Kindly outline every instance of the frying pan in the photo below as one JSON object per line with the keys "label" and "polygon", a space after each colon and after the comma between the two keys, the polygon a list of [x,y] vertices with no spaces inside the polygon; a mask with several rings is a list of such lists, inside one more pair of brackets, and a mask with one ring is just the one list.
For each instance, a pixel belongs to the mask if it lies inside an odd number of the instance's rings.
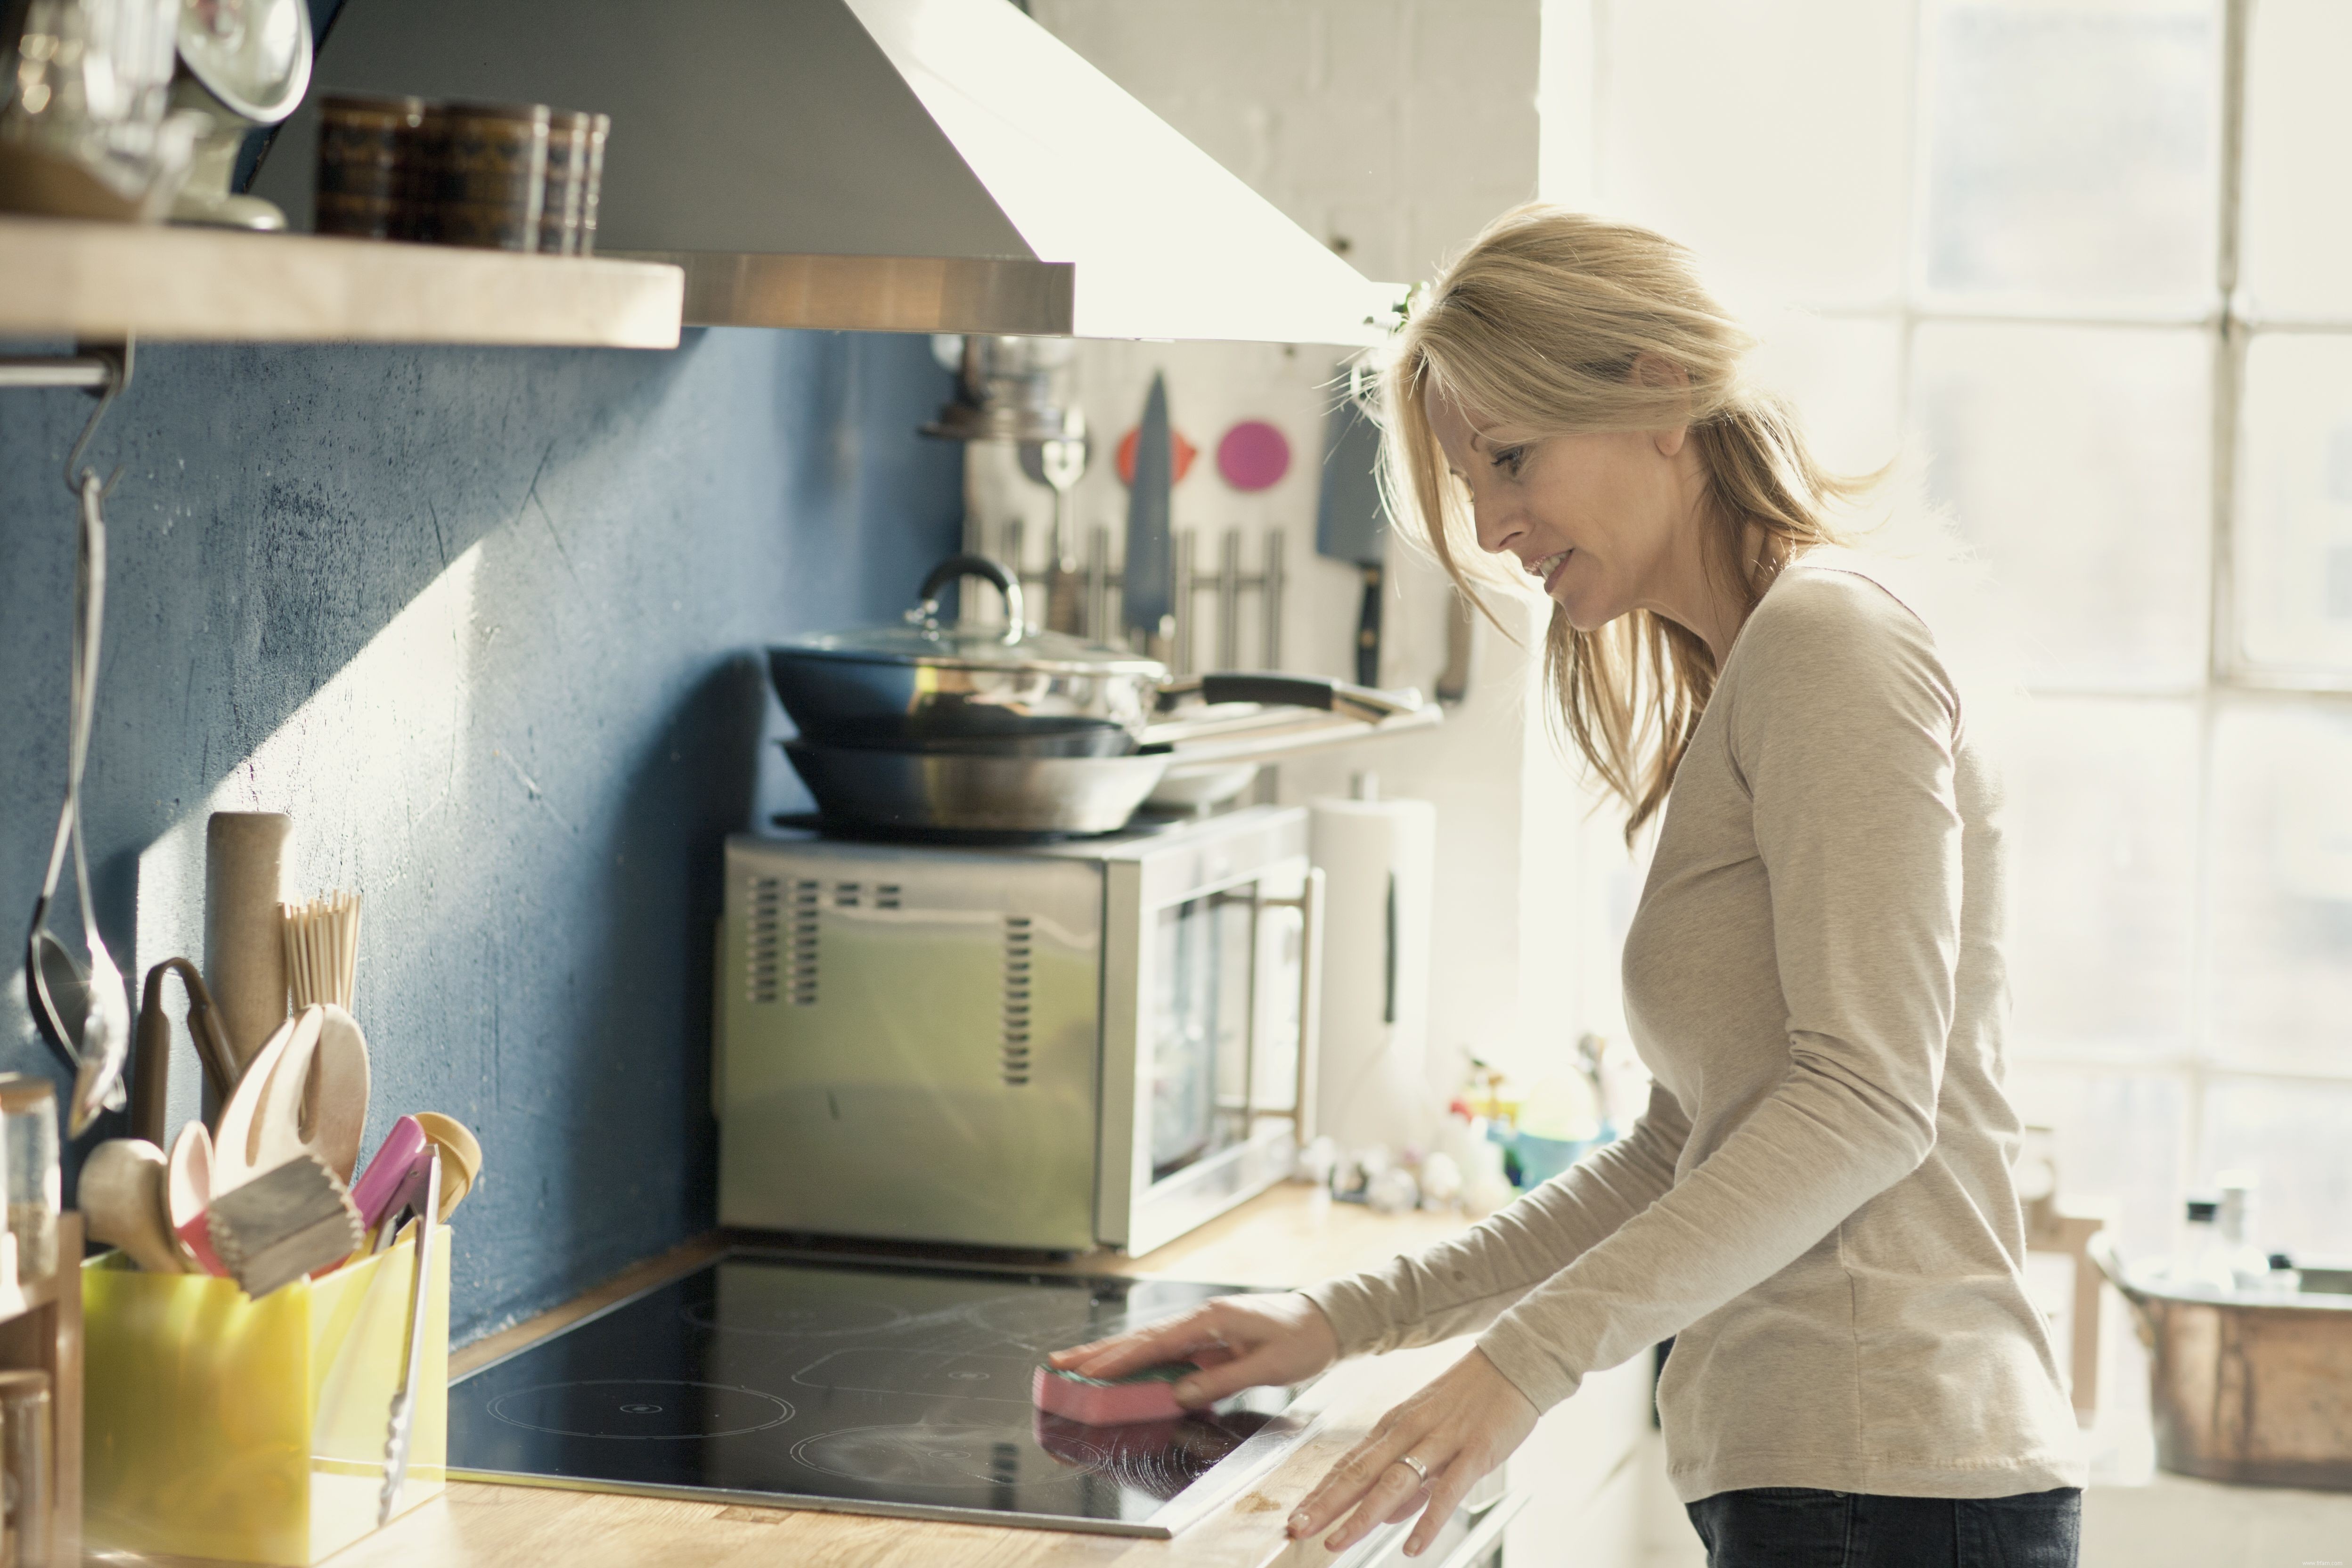
{"label": "frying pan", "polygon": [[[1293,705],[1339,712],[1375,722],[1418,705],[1367,688],[1333,680],[1266,672],[1222,672],[1171,680],[1164,666],[1118,648],[1025,626],[1024,595],[1015,574],[989,556],[963,553],[942,562],[923,580],[918,606],[900,626],[814,635],[769,648],[771,679],[803,742],[824,746],[1010,756],[1118,757],[1144,749],[1153,718],[1182,700]],[[1009,626],[980,627],[939,621],[939,597],[950,584],[968,574],[993,583],[1004,597]]]}

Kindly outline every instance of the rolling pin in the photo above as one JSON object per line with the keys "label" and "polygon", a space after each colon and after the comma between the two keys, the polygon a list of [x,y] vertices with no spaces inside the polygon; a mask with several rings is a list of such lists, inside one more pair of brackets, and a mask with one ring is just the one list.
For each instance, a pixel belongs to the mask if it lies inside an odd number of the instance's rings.
{"label": "rolling pin", "polygon": [[285,814],[217,812],[208,819],[206,843],[205,979],[219,1015],[235,1070],[240,1072],[289,1016],[279,905],[282,900],[285,851],[292,823]]}

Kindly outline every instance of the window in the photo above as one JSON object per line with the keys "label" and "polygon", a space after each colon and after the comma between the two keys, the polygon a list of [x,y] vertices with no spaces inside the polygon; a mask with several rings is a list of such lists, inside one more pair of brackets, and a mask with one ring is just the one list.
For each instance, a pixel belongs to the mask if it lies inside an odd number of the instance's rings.
{"label": "window", "polygon": [[2261,1173],[2264,1240],[2310,1252],[2352,1252],[2352,204],[2339,199],[2351,144],[2352,8],[2336,0],[1815,0],[1801,8],[1686,0],[1615,6],[1549,0],[1547,115],[1548,195],[1627,215],[1687,240],[1769,340],[1762,369],[1798,398],[1832,460],[1874,467],[1903,446],[1927,461],[1927,485],[2009,584],[2030,626],[2032,708],[2010,753],[2015,992],[2011,1088],[2028,1120],[2054,1127],[2064,1188],[2121,1200],[2120,1242],[2134,1254],[2171,1247],[2180,1199],[2231,1165]]}

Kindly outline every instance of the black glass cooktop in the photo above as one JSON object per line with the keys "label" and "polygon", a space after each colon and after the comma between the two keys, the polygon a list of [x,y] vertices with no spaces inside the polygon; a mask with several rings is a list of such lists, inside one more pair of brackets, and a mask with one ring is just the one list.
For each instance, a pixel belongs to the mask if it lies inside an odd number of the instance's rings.
{"label": "black glass cooktop", "polygon": [[1302,1433],[1285,1390],[1257,1390],[1175,1421],[1112,1427],[1086,1426],[1034,1409],[1031,1376],[1045,1352],[1186,1308],[1234,1288],[1178,1282],[825,1260],[739,1252],[589,1319],[452,1384],[448,1397],[450,1473],[472,1479],[1150,1536],[1169,1536],[1278,1458]]}

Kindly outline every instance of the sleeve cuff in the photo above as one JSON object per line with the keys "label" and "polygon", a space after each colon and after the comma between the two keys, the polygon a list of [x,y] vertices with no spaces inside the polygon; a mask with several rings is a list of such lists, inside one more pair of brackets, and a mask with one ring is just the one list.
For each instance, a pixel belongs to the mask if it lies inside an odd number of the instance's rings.
{"label": "sleeve cuff", "polygon": [[1323,1314],[1333,1329],[1342,1357],[1379,1352],[1386,1347],[1392,1331],[1391,1320],[1361,1276],[1328,1280],[1301,1291]]}
{"label": "sleeve cuff", "polygon": [[1506,1314],[1479,1337],[1475,1344],[1492,1364],[1542,1414],[1573,1394],[1580,1384],[1580,1374],[1568,1370],[1555,1352],[1514,1314]]}

